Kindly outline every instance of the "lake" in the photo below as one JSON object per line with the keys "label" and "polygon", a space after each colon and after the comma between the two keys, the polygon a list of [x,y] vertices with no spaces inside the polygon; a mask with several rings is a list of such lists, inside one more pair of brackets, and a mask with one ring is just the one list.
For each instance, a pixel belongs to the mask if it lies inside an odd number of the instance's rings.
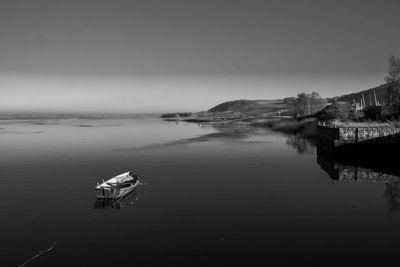
{"label": "lake", "polygon": [[[352,179],[352,166],[338,170],[333,163],[320,157],[315,145],[304,139],[267,130],[244,127],[219,127],[197,124],[166,122],[156,118],[145,117],[128,119],[64,119],[0,120],[0,183],[2,190],[0,205],[1,266],[54,266],[131,265],[142,266],[163,265],[200,266],[243,265],[284,265],[306,263],[310,265],[364,264],[396,265],[400,232],[400,188],[396,175],[362,167],[364,176]],[[117,201],[97,200],[93,189],[96,183],[129,170],[135,170],[143,184],[128,196]]]}

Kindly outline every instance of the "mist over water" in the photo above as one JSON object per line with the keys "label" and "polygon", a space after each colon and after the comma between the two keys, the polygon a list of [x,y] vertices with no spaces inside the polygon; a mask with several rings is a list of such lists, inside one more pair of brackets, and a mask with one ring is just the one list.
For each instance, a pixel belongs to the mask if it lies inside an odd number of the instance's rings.
{"label": "mist over water", "polygon": [[[377,182],[355,181],[335,181],[318,164],[315,146],[303,139],[266,130],[243,127],[230,128],[184,123],[165,122],[158,119],[121,119],[3,120],[0,125],[0,183],[3,189],[0,210],[4,217],[0,222],[2,262],[7,266],[16,266],[55,244],[52,249],[29,262],[29,266],[116,265],[129,262],[143,266],[154,265],[283,264],[303,262],[326,264],[328,258],[330,263],[387,263],[394,260],[400,235],[396,185]],[[128,170],[135,170],[145,185],[140,186],[130,195],[118,202],[96,200],[93,188],[97,182]]]}

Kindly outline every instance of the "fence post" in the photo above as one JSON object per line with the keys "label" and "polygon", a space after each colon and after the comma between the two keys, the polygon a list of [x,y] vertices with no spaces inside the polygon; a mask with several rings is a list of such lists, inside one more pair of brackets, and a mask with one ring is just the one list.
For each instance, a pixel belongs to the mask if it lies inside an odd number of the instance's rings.
{"label": "fence post", "polygon": [[358,143],[359,138],[358,134],[359,136],[359,130],[358,126],[355,130],[355,143]]}

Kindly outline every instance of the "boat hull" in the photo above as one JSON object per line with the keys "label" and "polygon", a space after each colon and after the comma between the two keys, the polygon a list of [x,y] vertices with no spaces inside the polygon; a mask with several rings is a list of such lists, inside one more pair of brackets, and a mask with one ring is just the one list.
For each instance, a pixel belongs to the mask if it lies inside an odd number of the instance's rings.
{"label": "boat hull", "polygon": [[96,209],[120,209],[133,205],[138,200],[139,192],[138,187],[134,189],[129,193],[122,197],[117,199],[107,198],[96,198],[95,203],[94,201],[93,208]]}
{"label": "boat hull", "polygon": [[133,191],[135,187],[139,184],[139,181],[137,181],[131,185],[127,187],[119,188],[96,188],[96,194],[97,198],[101,198],[116,199],[120,198],[128,194],[132,191]]}

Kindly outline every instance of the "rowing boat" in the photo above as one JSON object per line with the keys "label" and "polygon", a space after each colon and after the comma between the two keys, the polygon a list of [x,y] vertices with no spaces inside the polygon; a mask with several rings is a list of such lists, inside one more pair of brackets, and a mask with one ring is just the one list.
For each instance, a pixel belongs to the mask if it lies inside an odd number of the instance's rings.
{"label": "rowing boat", "polygon": [[116,176],[106,181],[103,181],[100,185],[99,183],[95,186],[96,196],[99,198],[105,198],[116,199],[124,196],[131,192],[139,183],[139,178],[135,172],[129,171]]}

